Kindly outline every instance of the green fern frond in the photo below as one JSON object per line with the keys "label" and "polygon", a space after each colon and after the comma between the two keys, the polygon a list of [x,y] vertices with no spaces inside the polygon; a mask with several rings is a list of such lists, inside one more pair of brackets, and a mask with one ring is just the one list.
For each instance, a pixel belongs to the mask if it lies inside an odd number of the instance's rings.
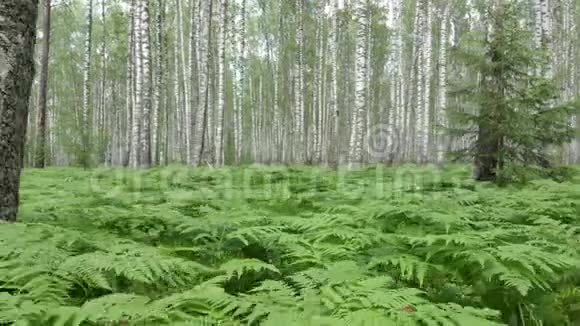
{"label": "green fern frond", "polygon": [[280,272],[276,266],[266,263],[257,259],[233,259],[221,265],[218,269],[225,274],[227,278],[241,278],[245,274],[249,272],[257,272],[267,271],[275,274],[279,274]]}
{"label": "green fern frond", "polygon": [[429,263],[416,256],[406,255],[398,255],[394,254],[381,257],[373,257],[369,265],[370,270],[380,267],[389,267],[391,266],[397,268],[400,277],[404,280],[418,283],[419,287],[423,287],[424,282],[427,275],[436,275],[442,272],[444,270],[441,266]]}

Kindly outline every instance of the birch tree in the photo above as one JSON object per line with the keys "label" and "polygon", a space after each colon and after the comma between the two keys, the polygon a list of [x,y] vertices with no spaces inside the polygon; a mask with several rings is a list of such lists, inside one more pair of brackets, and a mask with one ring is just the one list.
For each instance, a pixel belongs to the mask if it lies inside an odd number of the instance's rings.
{"label": "birch tree", "polygon": [[304,0],[296,0],[296,6],[297,10],[296,17],[297,30],[296,35],[297,53],[296,58],[296,62],[294,70],[294,114],[293,137],[293,160],[297,163],[304,163],[305,157],[305,116],[304,97],[305,93],[304,82]]}
{"label": "birch tree", "polygon": [[132,135],[135,127],[133,118],[134,104],[135,106],[134,95],[135,50],[135,45],[136,41],[135,36],[135,20],[136,0],[131,0],[129,16],[128,36],[127,49],[128,47],[127,60],[126,89],[125,93],[126,95],[126,116],[125,147],[123,163],[124,166],[129,166],[132,155],[134,158],[133,148],[134,148]]}
{"label": "birch tree", "polygon": [[[183,129],[184,144],[186,147],[185,154],[187,163],[191,165],[193,156],[192,151],[192,135],[193,113],[191,106],[190,91],[190,82],[192,77],[190,71],[186,54],[186,47],[183,27],[184,23],[183,14],[184,13],[182,0],[176,0],[176,28],[177,37],[176,46],[176,50],[179,55],[179,60],[176,73],[176,76],[182,78],[176,82],[178,82],[175,95],[182,98],[178,109],[183,108],[184,114],[183,119],[178,119],[177,123],[181,124]],[[190,44],[193,44],[193,39],[190,37]],[[192,38],[194,32],[192,30]],[[179,86],[183,84],[183,88]]]}
{"label": "birch tree", "polygon": [[402,132],[404,129],[403,125],[404,107],[403,97],[404,91],[403,68],[403,50],[402,35],[403,31],[402,18],[402,0],[395,0],[390,2],[389,12],[390,22],[389,27],[393,30],[391,45],[392,50],[390,51],[389,58],[387,62],[387,68],[390,74],[390,103],[391,107],[389,121],[389,131],[394,144],[388,144],[387,149],[394,151],[388,154],[393,160],[399,154],[395,152],[400,149],[400,145],[403,140],[403,136]]}
{"label": "birch tree", "polygon": [[226,108],[225,105],[225,79],[226,57],[227,31],[227,24],[228,18],[227,14],[228,8],[228,0],[220,0],[220,24],[218,42],[218,94],[217,115],[216,128],[215,145],[214,143],[216,165],[223,166],[225,161],[224,146],[224,130],[225,112]]}
{"label": "birch tree", "polygon": [[447,51],[449,39],[448,29],[449,23],[449,5],[444,5],[441,15],[441,19],[438,66],[438,87],[439,85],[437,112],[436,114],[437,124],[436,129],[437,127],[437,162],[443,162],[445,151],[449,149],[445,135],[445,129],[448,125],[446,107],[447,109]]}
{"label": "birch tree", "polygon": [[131,129],[130,166],[137,169],[140,165],[141,154],[140,156],[140,140],[142,115],[143,97],[141,96],[143,88],[143,80],[142,76],[143,70],[142,59],[142,34],[141,29],[143,26],[141,22],[142,16],[142,12],[143,7],[141,3],[142,0],[135,0],[133,9],[134,15],[134,39],[132,52],[134,63],[133,75],[134,85],[132,94],[133,98]]}
{"label": "birch tree", "polygon": [[86,16],[87,26],[85,40],[84,66],[83,69],[83,103],[81,127],[81,147],[80,164],[84,167],[88,167],[90,163],[90,147],[91,141],[90,137],[91,133],[90,123],[91,101],[91,85],[90,85],[92,61],[92,39],[93,17],[93,0],[89,0],[87,10],[87,18]]}
{"label": "birch tree", "polygon": [[424,43],[423,60],[423,65],[419,68],[423,70],[424,93],[424,97],[423,101],[424,107],[422,111],[422,125],[419,126],[423,137],[420,146],[420,150],[419,163],[425,163],[429,162],[431,158],[430,147],[432,129],[431,126],[431,87],[432,65],[432,15],[433,9],[431,0],[426,0],[425,8],[426,12],[426,19],[424,32],[425,34],[423,39]]}
{"label": "birch tree", "polygon": [[[418,0],[416,7],[415,28],[416,34],[415,36],[416,44],[414,44],[414,52],[416,56],[416,62],[415,66],[416,74],[416,95],[415,93],[416,102],[413,125],[408,128],[415,136],[413,143],[413,147],[411,153],[411,159],[417,162],[422,160],[423,156],[423,144],[425,143],[426,135],[426,131],[423,129],[425,116],[424,112],[425,108],[424,84],[426,70],[424,65],[425,55],[425,19],[425,0]],[[410,116],[408,120],[410,124],[411,122]]]}
{"label": "birch tree", "polygon": [[159,165],[160,161],[161,151],[162,146],[160,144],[161,138],[160,119],[163,111],[165,111],[163,107],[164,99],[162,95],[164,93],[165,81],[164,74],[165,50],[163,45],[164,29],[165,0],[158,0],[157,3],[156,27],[155,42],[155,78],[153,99],[152,128],[152,136],[151,140],[152,154],[152,165]]}
{"label": "birch tree", "polygon": [[243,112],[244,96],[244,88],[246,75],[245,71],[246,61],[246,7],[247,3],[246,0],[242,0],[241,5],[235,16],[235,21],[232,29],[235,31],[235,44],[236,54],[234,72],[234,136],[235,158],[236,163],[240,163],[242,158],[243,146],[243,120],[242,116]]}
{"label": "birch tree", "polygon": [[355,107],[352,112],[351,123],[351,130],[349,146],[349,165],[351,168],[362,163],[363,139],[363,126],[365,115],[367,108],[368,92],[367,85],[368,73],[367,60],[368,44],[367,37],[369,20],[368,19],[368,0],[356,0],[354,3],[354,20],[356,24],[357,36],[356,35],[355,80]]}
{"label": "birch tree", "polygon": [[338,28],[339,0],[330,0],[331,18],[332,22],[330,36],[330,60],[329,64],[332,68],[330,85],[331,83],[330,104],[334,122],[333,129],[333,149],[334,155],[333,159],[335,165],[340,164],[340,136],[339,138],[340,114],[338,100],[338,45],[339,39]]}
{"label": "birch tree", "polygon": [[141,81],[141,93],[136,95],[141,98],[141,114],[139,142],[140,148],[140,154],[139,163],[140,167],[147,168],[151,166],[151,91],[151,57],[150,44],[149,40],[150,36],[149,0],[144,0],[140,2],[140,16],[141,14],[139,33],[140,31],[140,62],[142,66],[140,75]]}
{"label": "birch tree", "polygon": [[214,0],[203,1],[203,13],[202,17],[205,17],[205,21],[200,21],[202,28],[200,35],[200,48],[199,52],[200,58],[199,62],[200,76],[200,99],[196,114],[193,133],[192,164],[200,166],[205,144],[208,111],[210,103],[210,75],[209,77],[212,53],[211,49],[212,45],[212,26],[213,6]]}

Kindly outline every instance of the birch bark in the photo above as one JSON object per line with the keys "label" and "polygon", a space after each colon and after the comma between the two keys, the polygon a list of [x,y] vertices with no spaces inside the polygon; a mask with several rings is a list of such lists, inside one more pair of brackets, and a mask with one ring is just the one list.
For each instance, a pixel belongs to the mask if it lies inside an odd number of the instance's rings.
{"label": "birch bark", "polygon": [[368,24],[368,0],[356,0],[354,3],[354,19],[356,23],[357,36],[356,39],[355,76],[355,105],[351,119],[352,126],[349,144],[349,167],[353,168],[362,163],[363,139],[363,131],[365,114],[367,109],[368,94],[367,83],[368,73],[367,60],[368,44],[367,40]]}

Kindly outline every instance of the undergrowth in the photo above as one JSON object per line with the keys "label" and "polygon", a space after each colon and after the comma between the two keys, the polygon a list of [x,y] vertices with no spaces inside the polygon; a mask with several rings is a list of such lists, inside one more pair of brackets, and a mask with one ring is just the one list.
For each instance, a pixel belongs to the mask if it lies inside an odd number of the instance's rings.
{"label": "undergrowth", "polygon": [[23,179],[21,223],[0,226],[0,322],[18,325],[455,325],[580,325],[580,180],[576,170],[567,181],[527,180],[525,185],[503,186],[472,183],[468,167],[376,167],[353,172],[296,167],[256,167],[216,169],[191,169],[177,166],[138,172],[118,169],[80,170],[70,169],[26,170]]}

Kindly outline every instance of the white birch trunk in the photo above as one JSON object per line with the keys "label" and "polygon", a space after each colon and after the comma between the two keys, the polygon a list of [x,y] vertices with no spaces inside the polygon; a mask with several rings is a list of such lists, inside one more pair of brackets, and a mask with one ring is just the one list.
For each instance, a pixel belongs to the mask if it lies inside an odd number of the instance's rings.
{"label": "white birch trunk", "polygon": [[423,125],[421,126],[423,137],[421,145],[421,152],[420,162],[425,163],[429,161],[431,157],[430,148],[430,141],[432,132],[431,123],[431,87],[432,65],[432,5],[431,0],[426,0],[426,21],[424,41],[424,61],[421,67],[424,71],[423,75],[424,81],[424,101],[423,117],[422,119]]}
{"label": "white birch trunk", "polygon": [[209,86],[210,80],[209,76],[211,60],[211,36],[213,9],[213,0],[203,1],[203,11],[204,22],[200,21],[202,28],[200,35],[200,48],[199,52],[200,56],[199,64],[200,84],[200,96],[199,103],[195,117],[195,123],[193,133],[192,164],[196,166],[201,165],[202,156],[204,149],[206,133],[208,108],[210,104],[210,88]]}
{"label": "white birch trunk", "polygon": [[217,111],[216,132],[214,149],[215,147],[215,161],[217,166],[223,166],[225,162],[224,145],[224,134],[225,100],[225,77],[226,57],[227,29],[227,21],[228,0],[221,0],[220,17],[220,29],[218,41],[218,96]]}
{"label": "white birch trunk", "polygon": [[181,78],[181,84],[184,90],[177,95],[182,97],[181,101],[184,112],[184,116],[183,119],[178,121],[178,123],[182,124],[185,149],[186,162],[191,165],[192,161],[192,113],[190,95],[190,71],[186,54],[185,33],[183,29],[184,22],[183,13],[183,0],[176,0],[177,28],[177,40],[176,40],[179,52],[179,67],[175,67],[180,71],[175,73]]}
{"label": "white birch trunk", "polygon": [[178,39],[179,39],[179,30],[176,25],[181,24],[176,14],[174,18],[174,31],[176,32],[173,50],[174,67],[173,76],[173,92],[174,108],[173,117],[175,128],[173,144],[174,151],[172,151],[172,160],[179,159],[180,162],[190,163],[187,157],[187,140],[184,129],[187,128],[183,120],[184,120],[181,114],[182,110],[182,101],[180,89],[180,79],[181,81],[180,72],[182,71],[180,63],[180,51]]}
{"label": "white birch trunk", "polygon": [[337,166],[340,164],[340,139],[339,135],[340,113],[338,103],[338,40],[339,36],[338,31],[338,18],[339,0],[330,0],[332,9],[331,17],[332,21],[330,40],[331,44],[330,51],[330,65],[332,70],[331,77],[331,95],[330,104],[334,120],[333,133],[333,160],[335,160],[334,164]]}
{"label": "white birch trunk", "polygon": [[151,96],[151,56],[149,38],[150,31],[149,16],[149,0],[143,0],[141,3],[141,21],[140,19],[141,26],[140,30],[141,44],[141,72],[142,86],[140,97],[141,95],[142,100],[140,132],[140,154],[139,165],[143,168],[149,168],[151,165],[151,103],[152,105]]}
{"label": "white birch trunk", "polygon": [[81,164],[82,166],[87,167],[90,163],[90,159],[91,155],[90,150],[91,134],[90,130],[91,96],[91,87],[90,83],[91,71],[92,49],[92,44],[93,0],[88,0],[87,17],[87,32],[85,40],[85,46],[83,74],[83,97],[82,124],[81,129],[82,137]]}
{"label": "white birch trunk", "polygon": [[234,137],[236,157],[236,163],[241,163],[243,150],[243,126],[242,119],[244,99],[245,69],[246,39],[246,0],[242,0],[240,8],[235,17],[234,29],[236,30],[236,59],[234,91],[235,95],[234,120]]}
{"label": "white birch trunk", "polygon": [[441,18],[440,38],[439,59],[439,77],[438,75],[439,83],[438,104],[436,118],[438,123],[437,127],[437,162],[443,162],[445,151],[449,150],[447,138],[445,134],[444,128],[448,127],[447,116],[447,50],[449,39],[448,29],[449,23],[449,6],[445,4]]}
{"label": "white birch trunk", "polygon": [[297,12],[297,30],[296,41],[298,49],[298,52],[296,60],[294,82],[294,126],[293,130],[294,134],[293,139],[294,144],[293,151],[293,159],[295,163],[304,163],[305,159],[305,126],[304,128],[305,118],[304,95],[305,95],[304,80],[304,7],[304,0],[296,0]]}
{"label": "white birch trunk", "polygon": [[349,146],[349,167],[353,168],[362,163],[363,139],[363,132],[365,113],[367,106],[368,95],[367,82],[368,75],[367,58],[368,44],[367,40],[368,24],[368,0],[356,0],[354,4],[354,19],[356,23],[357,36],[356,41],[355,74],[355,106],[352,115],[351,121],[352,125]]}
{"label": "white birch trunk", "polygon": [[134,66],[135,32],[135,18],[134,16],[135,0],[132,0],[130,7],[129,27],[128,44],[126,91],[125,95],[126,101],[125,147],[123,162],[123,166],[128,166],[130,161],[132,142],[132,131],[131,127],[132,125],[133,105],[134,107],[133,94],[134,91],[133,86]]}
{"label": "white birch trunk", "polygon": [[141,30],[142,26],[141,22],[142,16],[142,9],[141,0],[136,0],[134,9],[135,21],[134,64],[135,62],[134,76],[135,86],[133,95],[135,99],[133,108],[131,130],[131,143],[130,166],[137,169],[140,165],[140,149],[140,134],[142,115],[143,97],[141,96],[143,87],[143,80],[142,76],[143,70],[141,51],[142,43],[142,34]]}
{"label": "white birch trunk", "polygon": [[424,88],[425,84],[424,82],[426,70],[424,66],[425,54],[425,34],[424,30],[425,26],[425,13],[423,4],[425,0],[421,0],[417,2],[418,19],[417,22],[417,37],[419,38],[417,46],[417,55],[418,61],[416,67],[417,71],[416,90],[417,105],[415,111],[415,120],[412,130],[416,136],[414,144],[413,159],[417,162],[421,162],[423,158],[423,149],[424,139],[426,138],[424,128],[423,130],[425,114],[424,115],[425,103]]}
{"label": "white birch trunk", "polygon": [[321,162],[322,154],[322,136],[323,106],[322,108],[323,98],[322,92],[323,86],[323,77],[324,71],[323,60],[325,51],[324,50],[324,44],[322,36],[323,32],[322,13],[323,9],[321,4],[317,13],[317,30],[316,41],[317,51],[316,49],[317,57],[315,81],[316,86],[314,92],[313,109],[313,138],[314,136],[313,144],[314,148],[313,163],[317,164]]}
{"label": "white birch trunk", "polygon": [[161,146],[160,145],[160,137],[161,131],[159,122],[162,109],[162,96],[164,85],[163,83],[164,79],[164,54],[162,45],[164,32],[163,12],[165,11],[165,0],[157,0],[158,10],[156,18],[156,26],[157,24],[155,42],[156,53],[155,62],[155,81],[153,110],[152,117],[153,118],[152,125],[152,137],[151,141],[152,153],[152,165],[159,165],[160,161]]}

